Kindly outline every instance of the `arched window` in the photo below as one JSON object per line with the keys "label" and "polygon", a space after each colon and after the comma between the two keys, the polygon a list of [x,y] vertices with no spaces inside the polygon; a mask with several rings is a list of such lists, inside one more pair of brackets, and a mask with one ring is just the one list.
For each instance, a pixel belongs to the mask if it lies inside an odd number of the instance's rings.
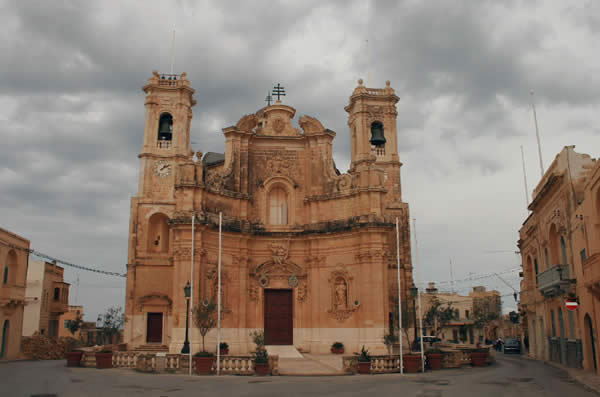
{"label": "arched window", "polygon": [[3,271],[2,280],[2,284],[16,284],[16,275],[18,263],[17,262],[17,256],[15,251],[11,250],[8,254],[6,259],[6,263]]}
{"label": "arched window", "polygon": [[274,225],[288,225],[288,200],[287,193],[285,189],[281,187],[275,187],[270,191],[269,196],[269,224]]}
{"label": "arched window", "polygon": [[370,142],[373,147],[372,150],[377,155],[385,155],[385,145],[386,141],[384,133],[384,128],[382,123],[378,121],[374,121],[371,125],[371,135]]}
{"label": "arched window", "polygon": [[557,229],[557,225],[553,224],[550,228],[549,237],[550,259],[550,266],[555,265],[560,263],[560,254],[559,250],[560,242],[560,236]]}
{"label": "arched window", "polygon": [[172,141],[172,135],[173,119],[170,113],[162,113],[159,120],[158,138],[159,142],[162,141]]}
{"label": "arched window", "polygon": [[5,320],[3,325],[0,352],[0,358],[4,358],[6,354],[6,352],[8,348],[9,338],[9,333],[10,325],[9,320]]}
{"label": "arched window", "polygon": [[148,233],[148,251],[152,252],[167,253],[169,250],[169,236],[168,217],[161,213],[155,213],[149,218]]}
{"label": "arched window", "polygon": [[563,236],[561,236],[560,239],[560,244],[561,254],[562,264],[565,265],[567,264],[567,257],[566,246],[565,241]]}

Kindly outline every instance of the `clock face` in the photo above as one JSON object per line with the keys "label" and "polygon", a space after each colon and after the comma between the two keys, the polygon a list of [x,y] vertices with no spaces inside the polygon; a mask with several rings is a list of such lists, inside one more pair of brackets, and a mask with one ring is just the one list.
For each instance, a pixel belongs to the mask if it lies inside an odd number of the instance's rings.
{"label": "clock face", "polygon": [[164,160],[159,160],[161,161],[157,161],[154,168],[154,172],[157,176],[161,177],[165,177],[171,174],[171,164]]}

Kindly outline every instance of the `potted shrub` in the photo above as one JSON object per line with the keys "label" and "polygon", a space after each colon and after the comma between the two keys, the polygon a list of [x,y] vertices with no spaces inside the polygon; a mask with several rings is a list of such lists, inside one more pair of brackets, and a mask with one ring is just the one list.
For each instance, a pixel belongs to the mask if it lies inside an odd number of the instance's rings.
{"label": "potted shrub", "polygon": [[370,373],[371,361],[371,357],[367,349],[365,349],[364,344],[358,357],[358,370],[359,374],[368,374]]}
{"label": "potted shrub", "polygon": [[196,366],[196,373],[200,375],[207,375],[211,373],[214,365],[215,358],[214,354],[206,351],[205,346],[205,336],[216,324],[215,314],[217,310],[215,302],[205,302],[207,301],[199,303],[194,310],[194,321],[199,330],[202,337],[202,351],[195,354],[193,358]]}
{"label": "potted shrub", "polygon": [[265,347],[264,331],[255,331],[250,334],[256,346],[256,351],[253,353],[254,357],[255,370],[255,374],[259,376],[265,376],[269,374],[269,369],[268,354]]}
{"label": "potted shrub", "polygon": [[82,351],[71,351],[66,353],[67,365],[69,367],[79,367],[80,365],[83,353]]}
{"label": "potted shrub", "polygon": [[415,373],[419,372],[422,368],[421,355],[419,354],[404,354],[403,356],[403,360],[404,372],[409,373]]}
{"label": "potted shrub", "polygon": [[221,342],[219,346],[220,351],[220,355],[228,355],[229,353],[229,347],[227,343],[225,342]]}
{"label": "potted shrub", "polygon": [[474,349],[471,354],[471,362],[473,366],[483,366],[487,365],[487,361],[489,353],[488,349],[486,348],[480,348],[478,349]]}
{"label": "potted shrub", "polygon": [[212,369],[215,361],[215,355],[212,353],[204,351],[196,353],[193,357],[194,362],[196,367],[196,373],[199,375],[208,375],[212,373]]}
{"label": "potted shrub", "polygon": [[113,355],[111,350],[107,349],[103,349],[95,353],[96,363],[96,367],[97,369],[101,369],[112,368],[112,359]]}
{"label": "potted shrub", "polygon": [[331,347],[331,353],[336,354],[343,354],[344,352],[344,347],[343,343],[339,342],[334,342]]}
{"label": "potted shrub", "polygon": [[427,362],[429,364],[429,368],[432,370],[437,370],[442,369],[442,365],[443,353],[440,349],[431,349],[426,352]]}

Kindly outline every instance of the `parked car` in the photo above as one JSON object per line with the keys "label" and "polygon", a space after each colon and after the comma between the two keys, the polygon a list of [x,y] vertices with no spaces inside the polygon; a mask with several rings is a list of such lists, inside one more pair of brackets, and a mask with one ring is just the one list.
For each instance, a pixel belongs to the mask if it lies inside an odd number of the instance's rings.
{"label": "parked car", "polygon": [[515,353],[520,354],[521,352],[521,343],[519,340],[515,339],[507,339],[503,346],[504,348],[504,352],[505,354],[510,353]]}

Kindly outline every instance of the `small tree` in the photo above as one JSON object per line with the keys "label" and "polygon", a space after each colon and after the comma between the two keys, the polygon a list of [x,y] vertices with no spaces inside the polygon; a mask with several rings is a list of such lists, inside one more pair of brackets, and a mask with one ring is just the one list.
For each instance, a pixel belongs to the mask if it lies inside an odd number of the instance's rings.
{"label": "small tree", "polygon": [[68,320],[68,322],[67,327],[71,334],[74,336],[76,332],[80,330],[83,324],[83,319],[81,314],[79,312],[74,320]]}
{"label": "small tree", "polygon": [[193,312],[194,316],[194,321],[199,330],[202,337],[202,352],[206,353],[205,344],[205,337],[210,330],[216,325],[216,315],[217,309],[216,304],[212,301],[207,302],[202,302],[195,307]]}
{"label": "small tree", "polygon": [[[414,326],[414,309],[407,298],[403,296],[402,305],[402,330],[406,336],[406,340],[410,342],[409,332]],[[398,329],[399,316],[398,311],[398,299],[397,295],[389,295],[389,302],[392,314],[392,323],[389,327],[389,334],[395,334]],[[399,340],[397,339],[394,343],[395,343]]]}
{"label": "small tree", "polygon": [[433,296],[431,300],[431,305],[424,318],[425,325],[432,327],[436,337],[440,334],[442,329],[452,320],[456,318],[456,313],[450,302],[447,304],[441,302],[436,296]]}
{"label": "small tree", "polygon": [[125,322],[125,316],[123,312],[122,307],[115,306],[108,309],[107,310],[102,317],[102,329],[103,341],[105,345],[107,341],[112,342],[114,335],[120,332]]}
{"label": "small tree", "polygon": [[265,340],[264,331],[260,330],[257,330],[250,333],[254,343],[256,345],[256,349],[254,353],[255,359],[255,363],[268,363],[268,355],[265,346]]}
{"label": "small tree", "polygon": [[392,349],[394,344],[398,342],[398,340],[399,340],[397,335],[392,333],[389,333],[384,335],[383,342],[386,346],[388,350],[388,354],[392,356]]}
{"label": "small tree", "polygon": [[498,308],[494,302],[490,302],[489,300],[482,299],[474,302],[473,312],[474,318],[474,324],[475,328],[483,330],[484,338],[487,338],[486,329],[487,325],[491,322],[499,318],[499,312]]}

